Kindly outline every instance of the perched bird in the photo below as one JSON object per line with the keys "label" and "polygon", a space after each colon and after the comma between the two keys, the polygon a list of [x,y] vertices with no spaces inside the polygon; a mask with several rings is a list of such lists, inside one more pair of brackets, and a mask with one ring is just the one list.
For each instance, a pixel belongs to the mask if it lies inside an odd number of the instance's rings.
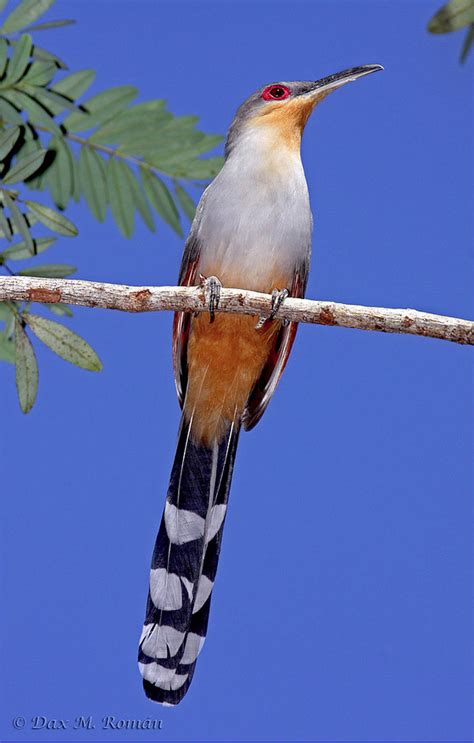
{"label": "perched bird", "polygon": [[[173,349],[175,379],[182,415],[177,446],[164,512],[153,552],[146,617],[139,648],[139,665],[147,697],[162,704],[177,705],[188,690],[206,634],[213,586],[216,574],[236,449],[241,427],[249,430],[257,424],[266,408],[286,364],[298,326],[273,318],[285,296],[304,297],[310,260],[312,221],[307,185],[300,156],[300,142],[306,122],[314,108],[332,90],[382,68],[379,64],[348,69],[315,82],[302,81],[272,83],[258,90],[240,106],[228,132],[223,168],[202,195],[185,247],[179,278],[180,285],[197,285],[205,276],[211,314],[176,313],[174,320]],[[221,285],[272,293],[273,311],[267,319],[235,314],[214,314]]]}

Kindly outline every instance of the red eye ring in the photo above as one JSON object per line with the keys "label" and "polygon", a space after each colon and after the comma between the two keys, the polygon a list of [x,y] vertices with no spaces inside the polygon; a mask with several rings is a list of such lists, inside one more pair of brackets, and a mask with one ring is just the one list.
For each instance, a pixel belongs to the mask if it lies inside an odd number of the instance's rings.
{"label": "red eye ring", "polygon": [[283,100],[289,97],[291,94],[290,90],[286,86],[279,84],[275,84],[267,87],[263,92],[261,97],[265,100]]}

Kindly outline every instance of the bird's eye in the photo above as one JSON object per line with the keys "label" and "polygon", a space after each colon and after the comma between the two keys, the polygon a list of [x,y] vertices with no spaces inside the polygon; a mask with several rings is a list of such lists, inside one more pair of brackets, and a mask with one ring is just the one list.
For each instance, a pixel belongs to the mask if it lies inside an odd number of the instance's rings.
{"label": "bird's eye", "polygon": [[285,99],[290,96],[290,92],[288,88],[282,85],[273,85],[266,88],[261,96],[265,100],[281,100]]}

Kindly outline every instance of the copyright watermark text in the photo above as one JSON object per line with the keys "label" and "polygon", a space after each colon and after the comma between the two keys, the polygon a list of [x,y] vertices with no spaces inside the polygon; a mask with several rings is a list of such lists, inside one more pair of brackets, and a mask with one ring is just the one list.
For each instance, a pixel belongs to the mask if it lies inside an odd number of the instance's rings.
{"label": "copyright watermark text", "polygon": [[20,715],[13,718],[12,723],[13,728],[17,730],[29,729],[30,730],[50,730],[55,731],[68,730],[93,730],[97,729],[108,730],[161,730],[164,722],[161,720],[149,718],[137,719],[128,719],[119,717],[112,715],[105,715],[101,719],[96,721],[92,715],[86,716],[78,716],[71,720],[59,718],[50,718],[43,715],[37,715],[27,719]]}

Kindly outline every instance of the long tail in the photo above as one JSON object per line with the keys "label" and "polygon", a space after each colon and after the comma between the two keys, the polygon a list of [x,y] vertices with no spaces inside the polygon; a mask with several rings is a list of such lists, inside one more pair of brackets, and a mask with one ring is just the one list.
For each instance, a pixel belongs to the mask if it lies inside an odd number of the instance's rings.
{"label": "long tail", "polygon": [[145,622],[140,641],[138,660],[146,694],[152,700],[167,705],[176,705],[186,694],[192,679],[197,658],[206,636],[212,590],[215,578],[240,426],[232,422],[223,438],[207,445],[194,442],[190,434],[192,421],[186,421],[183,415],[164,511],[153,554]]}

